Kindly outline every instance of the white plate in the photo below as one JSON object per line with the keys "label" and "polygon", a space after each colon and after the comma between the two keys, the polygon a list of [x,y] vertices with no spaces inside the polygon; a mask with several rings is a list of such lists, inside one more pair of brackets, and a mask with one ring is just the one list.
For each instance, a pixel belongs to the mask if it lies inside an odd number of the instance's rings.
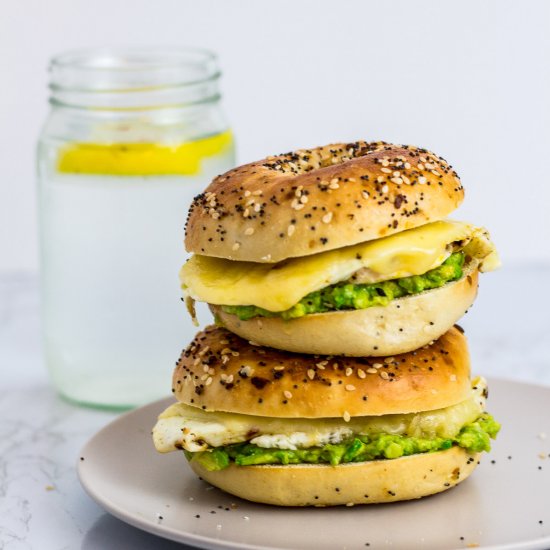
{"label": "white plate", "polygon": [[78,467],[80,481],[90,496],[116,517],[139,528],[166,538],[209,549],[305,549],[320,550],[380,548],[440,550],[477,547],[497,549],[548,549],[550,545],[550,389],[493,379],[490,383],[489,409],[502,424],[502,429],[490,455],[484,455],[480,466],[468,480],[451,490],[422,500],[391,504],[328,508],[287,509],[249,503],[222,492],[195,477],[181,453],[158,454],[153,447],[150,432],[157,416],[172,399],[156,402],[122,416],[97,433],[83,448]]}

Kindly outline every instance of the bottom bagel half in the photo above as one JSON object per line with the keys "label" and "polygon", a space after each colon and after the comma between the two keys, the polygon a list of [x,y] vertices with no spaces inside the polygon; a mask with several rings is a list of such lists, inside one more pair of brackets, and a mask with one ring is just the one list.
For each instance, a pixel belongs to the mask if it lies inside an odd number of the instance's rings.
{"label": "bottom bagel half", "polygon": [[408,352],[419,348],[436,339],[452,327],[471,306],[477,295],[478,273],[475,263],[465,266],[464,276],[439,288],[393,300],[386,306],[369,307],[365,309],[345,310],[306,315],[297,319],[285,320],[280,317],[257,317],[247,320],[241,320],[235,315],[225,312],[222,306],[210,305],[210,309],[220,324],[241,337],[263,345],[293,352],[327,355],[331,354],[345,356],[384,356]]}
{"label": "bottom bagel half", "polygon": [[238,466],[232,464],[222,471],[209,471],[198,462],[191,460],[190,465],[194,472],[207,482],[231,494],[250,501],[281,506],[318,506],[351,505],[392,502],[415,499],[441,492],[453,487],[468,477],[479,463],[479,453],[471,453],[459,447],[453,447],[447,450],[430,453],[412,455],[391,460],[379,460],[333,466],[326,464],[305,464]]}

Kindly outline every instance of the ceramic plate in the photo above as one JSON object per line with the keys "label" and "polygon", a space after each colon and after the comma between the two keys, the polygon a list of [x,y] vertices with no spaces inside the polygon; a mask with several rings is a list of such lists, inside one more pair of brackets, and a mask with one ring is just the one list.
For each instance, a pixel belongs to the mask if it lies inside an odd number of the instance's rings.
{"label": "ceramic plate", "polygon": [[490,383],[489,409],[503,426],[491,453],[483,455],[482,463],[469,479],[449,491],[417,501],[352,507],[288,509],[250,503],[224,493],[199,480],[191,471],[181,453],[157,454],[152,443],[150,433],[157,416],[173,399],[156,402],[121,416],[94,436],[83,449],[78,467],[80,481],[89,495],[113,515],[130,524],[159,536],[207,549],[289,549],[336,550],[394,548],[402,550],[475,548],[510,549],[548,549],[550,545],[550,389],[493,379]]}

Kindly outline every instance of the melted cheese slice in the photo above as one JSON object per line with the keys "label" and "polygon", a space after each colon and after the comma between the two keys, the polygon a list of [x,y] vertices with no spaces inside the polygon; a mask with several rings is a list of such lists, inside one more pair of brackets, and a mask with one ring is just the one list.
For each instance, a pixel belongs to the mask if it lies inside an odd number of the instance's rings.
{"label": "melted cheese slice", "polygon": [[265,448],[295,449],[338,443],[353,436],[380,433],[407,435],[413,437],[432,438],[437,437],[450,438],[455,437],[463,426],[476,420],[485,409],[487,383],[482,377],[472,381],[472,391],[470,397],[461,403],[446,408],[418,413],[355,417],[345,423],[342,418],[303,419],[273,418],[221,412],[209,412],[180,403],[173,404],[161,414],[153,430],[153,438],[156,449],[161,453],[182,449],[192,452],[203,451],[212,448],[247,441]]}
{"label": "melted cheese slice", "polygon": [[348,279],[357,271],[367,268],[370,275],[370,282],[374,282],[422,274],[442,263],[451,253],[450,244],[460,241],[469,247],[468,253],[482,262],[482,269],[489,270],[498,266],[498,256],[486,230],[469,224],[455,221],[438,221],[383,238],[309,256],[294,258],[274,264],[241,262],[199,255],[195,255],[181,268],[180,275],[183,288],[187,295],[196,300],[219,305],[254,305],[274,312],[283,311],[293,306],[309,293]]}

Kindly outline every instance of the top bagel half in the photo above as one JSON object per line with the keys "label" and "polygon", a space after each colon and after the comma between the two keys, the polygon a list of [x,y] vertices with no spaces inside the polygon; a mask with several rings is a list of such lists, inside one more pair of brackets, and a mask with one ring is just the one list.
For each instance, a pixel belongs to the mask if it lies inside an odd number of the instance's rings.
{"label": "top bagel half", "polygon": [[405,145],[360,141],[352,143],[339,143],[271,157],[236,168],[218,177],[193,201],[186,226],[185,244],[189,252],[241,261],[262,262],[277,262],[289,258],[308,255],[382,237],[436,220],[442,219],[458,207],[463,200],[464,192],[458,176],[445,160],[424,149]]}

